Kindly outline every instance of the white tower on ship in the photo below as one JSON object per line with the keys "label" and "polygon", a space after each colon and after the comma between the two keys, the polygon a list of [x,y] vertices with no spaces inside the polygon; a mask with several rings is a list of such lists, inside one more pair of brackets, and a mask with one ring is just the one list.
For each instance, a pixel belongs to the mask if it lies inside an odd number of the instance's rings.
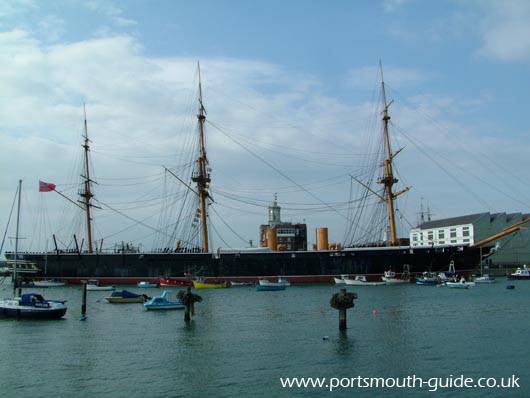
{"label": "white tower on ship", "polygon": [[281,207],[277,205],[277,194],[275,194],[275,196],[274,201],[272,205],[268,207],[269,217],[269,226],[272,227],[276,226],[281,224],[281,219],[280,215]]}

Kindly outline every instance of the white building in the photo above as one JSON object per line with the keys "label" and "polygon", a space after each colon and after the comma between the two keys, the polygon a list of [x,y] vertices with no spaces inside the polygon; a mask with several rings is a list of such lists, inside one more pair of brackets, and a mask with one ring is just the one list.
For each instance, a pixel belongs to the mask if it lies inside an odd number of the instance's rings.
{"label": "white building", "polygon": [[[415,247],[470,244],[478,242],[503,230],[530,216],[530,214],[516,213],[480,213],[458,217],[424,222],[417,227],[410,230],[410,246]],[[495,245],[496,253],[487,258],[488,263],[494,265],[500,265],[519,266],[523,264],[530,264],[530,223],[521,226],[520,231],[504,237],[487,246]]]}

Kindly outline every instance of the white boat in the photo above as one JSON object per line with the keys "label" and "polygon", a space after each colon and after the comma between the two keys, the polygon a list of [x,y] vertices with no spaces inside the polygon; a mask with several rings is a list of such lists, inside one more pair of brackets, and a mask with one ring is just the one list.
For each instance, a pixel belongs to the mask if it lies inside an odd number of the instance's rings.
{"label": "white boat", "polygon": [[345,274],[343,274],[338,278],[334,277],[334,280],[335,284],[345,284],[345,280],[348,279],[349,279],[349,275]]}
{"label": "white boat", "polygon": [[233,287],[248,286],[254,286],[255,284],[254,282],[248,281],[230,281],[230,285]]}
{"label": "white boat", "polygon": [[157,288],[159,287],[159,283],[155,283],[147,281],[141,281],[137,283],[137,287],[142,288]]}
{"label": "white boat", "polygon": [[530,269],[525,265],[524,264],[523,268],[517,268],[517,270],[513,273],[509,275],[508,274],[508,279],[521,279],[523,280],[530,279]]}
{"label": "white boat", "polygon": [[[495,278],[491,277],[490,275],[486,274],[483,273],[483,269],[484,267],[482,262],[481,260],[480,265],[481,276],[479,277],[474,278],[474,282],[477,283],[496,283],[496,282]],[[481,257],[482,259],[482,254]]]}
{"label": "white boat", "polygon": [[360,286],[382,286],[386,285],[386,282],[382,281],[368,281],[365,275],[358,275],[353,279],[345,279],[345,284],[349,285]]}
{"label": "white boat", "polygon": [[33,281],[34,286],[37,287],[47,287],[45,288],[52,287],[61,287],[66,285],[67,284],[63,281],[56,279],[48,279],[46,280],[39,280]]}
{"label": "white boat", "polygon": [[449,281],[445,282],[445,285],[450,288],[453,288],[466,289],[472,286],[476,286],[474,282],[467,282],[465,278],[461,277],[459,281]]}
{"label": "white boat", "polygon": [[94,279],[90,279],[87,283],[87,290],[90,291],[111,291],[115,290],[116,287],[113,285],[101,286],[99,280]]}
{"label": "white boat", "polygon": [[12,298],[8,299],[0,300],[0,317],[39,319],[58,319],[65,315],[67,308],[65,301],[51,300],[46,300],[42,295],[34,293],[26,293],[19,297]]}
{"label": "white boat", "polygon": [[390,285],[395,285],[399,284],[408,283],[410,282],[410,275],[409,271],[408,264],[404,264],[404,271],[400,278],[398,278],[395,272],[391,269],[388,270],[384,272],[384,274],[381,279],[387,284]]}
{"label": "white boat", "polygon": [[287,287],[290,286],[290,282],[285,278],[286,277],[280,276],[277,282],[272,282],[267,279],[260,278],[259,281],[259,285],[264,286],[283,286]]}
{"label": "white boat", "polygon": [[14,297],[2,300],[0,300],[0,317],[26,318],[33,319],[58,319],[65,315],[67,308],[65,301],[51,300],[46,300],[42,295],[35,293],[27,293],[17,297],[16,291],[17,287],[18,257],[18,246],[20,218],[21,196],[22,180],[19,180],[18,195],[18,203],[15,248],[15,254],[13,264],[13,279]]}
{"label": "white boat", "polygon": [[482,276],[478,277],[477,276],[474,280],[475,283],[496,283],[496,279],[493,277],[487,274],[483,274]]}

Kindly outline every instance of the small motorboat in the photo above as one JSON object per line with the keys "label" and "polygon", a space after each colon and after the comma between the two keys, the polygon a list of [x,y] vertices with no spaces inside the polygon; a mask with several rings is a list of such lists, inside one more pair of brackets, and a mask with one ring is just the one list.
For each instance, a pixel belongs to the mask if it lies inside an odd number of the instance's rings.
{"label": "small motorboat", "polygon": [[416,284],[421,285],[430,285],[434,286],[440,284],[440,280],[436,274],[432,272],[424,271],[421,276],[416,278]]}
{"label": "small motorboat", "polygon": [[90,291],[111,291],[115,290],[116,287],[113,285],[107,285],[105,286],[100,284],[99,280],[94,279],[90,279],[87,283],[87,290]]}
{"label": "small motorboat", "polygon": [[254,286],[255,284],[255,282],[249,281],[230,281],[230,283],[232,287],[247,286]]}
{"label": "small motorboat", "polygon": [[289,281],[284,277],[283,276],[279,276],[277,281],[275,282],[267,280],[269,279],[261,278],[259,280],[259,285],[262,286],[279,286],[288,287],[291,285]]}
{"label": "small motorboat", "polygon": [[510,279],[514,279],[520,280],[518,279],[525,280],[530,279],[530,269],[525,265],[524,264],[523,268],[517,268],[517,270],[513,273],[507,276],[509,280]]}
{"label": "small motorboat", "polygon": [[402,278],[398,278],[395,272],[392,269],[388,269],[390,270],[385,271],[383,276],[380,278],[388,285],[395,285],[399,284],[408,283],[410,282],[410,276],[407,274],[403,273]]}
{"label": "small motorboat", "polygon": [[280,291],[285,290],[287,286],[285,285],[266,285],[256,284],[256,290],[259,291]]}
{"label": "small motorboat", "polygon": [[466,289],[472,286],[476,286],[474,282],[467,282],[465,278],[461,277],[459,281],[449,281],[445,282],[445,285],[450,288],[455,288]]}
{"label": "small motorboat", "polygon": [[142,288],[157,288],[160,286],[159,283],[155,283],[146,281],[141,281],[137,283],[137,287]]}
{"label": "small motorboat", "polygon": [[345,280],[349,278],[349,275],[345,274],[341,274],[339,278],[335,277],[334,276],[334,280],[335,284],[345,284]]}
{"label": "small motorboat", "polygon": [[110,296],[105,297],[106,300],[111,303],[142,303],[147,301],[151,299],[151,298],[144,294],[138,294],[125,290],[120,290],[118,291],[113,291]]}
{"label": "small motorboat", "polygon": [[0,300],[0,317],[22,318],[37,319],[58,319],[65,315],[67,308],[65,301],[51,300],[46,300],[42,295],[35,293],[26,293],[19,297],[12,298],[8,299]]}
{"label": "small motorboat", "polygon": [[45,288],[52,287],[61,287],[66,285],[66,282],[63,281],[58,279],[47,279],[45,280],[37,280],[33,281],[34,286],[37,287],[47,287]]}
{"label": "small motorboat", "polygon": [[353,279],[345,279],[345,281],[346,285],[361,286],[382,286],[386,285],[386,282],[382,281],[368,281],[366,276],[364,275],[358,275]]}
{"label": "small motorboat", "polygon": [[483,274],[484,268],[489,268],[489,266],[485,266],[481,261],[480,266],[480,271],[481,273],[480,277],[478,277],[474,278],[474,282],[477,283],[496,283],[496,282],[495,278],[490,276],[489,274]]}
{"label": "small motorboat", "polygon": [[184,303],[180,299],[171,297],[171,291],[166,290],[159,296],[155,296],[149,301],[144,303],[144,307],[148,310],[163,310],[180,309],[184,309],[185,307]]}
{"label": "small motorboat", "polygon": [[477,276],[474,280],[475,283],[496,283],[496,279],[493,277],[487,274],[483,274],[482,276],[478,277]]}

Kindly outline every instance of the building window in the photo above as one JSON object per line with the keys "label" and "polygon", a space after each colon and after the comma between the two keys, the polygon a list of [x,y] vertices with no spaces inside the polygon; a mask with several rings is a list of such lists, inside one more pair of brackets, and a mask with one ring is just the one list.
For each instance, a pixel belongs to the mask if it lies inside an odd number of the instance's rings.
{"label": "building window", "polygon": [[469,227],[463,227],[462,232],[463,230],[463,235],[464,237],[468,237],[470,236],[470,232]]}
{"label": "building window", "polygon": [[[451,228],[450,231],[450,238],[456,238],[457,235],[456,230],[455,228]],[[453,243],[453,241],[450,242]],[[454,243],[456,243],[455,241]]]}
{"label": "building window", "polygon": [[445,231],[443,230],[439,230],[438,233],[438,239],[442,239],[441,240],[445,239]]}

